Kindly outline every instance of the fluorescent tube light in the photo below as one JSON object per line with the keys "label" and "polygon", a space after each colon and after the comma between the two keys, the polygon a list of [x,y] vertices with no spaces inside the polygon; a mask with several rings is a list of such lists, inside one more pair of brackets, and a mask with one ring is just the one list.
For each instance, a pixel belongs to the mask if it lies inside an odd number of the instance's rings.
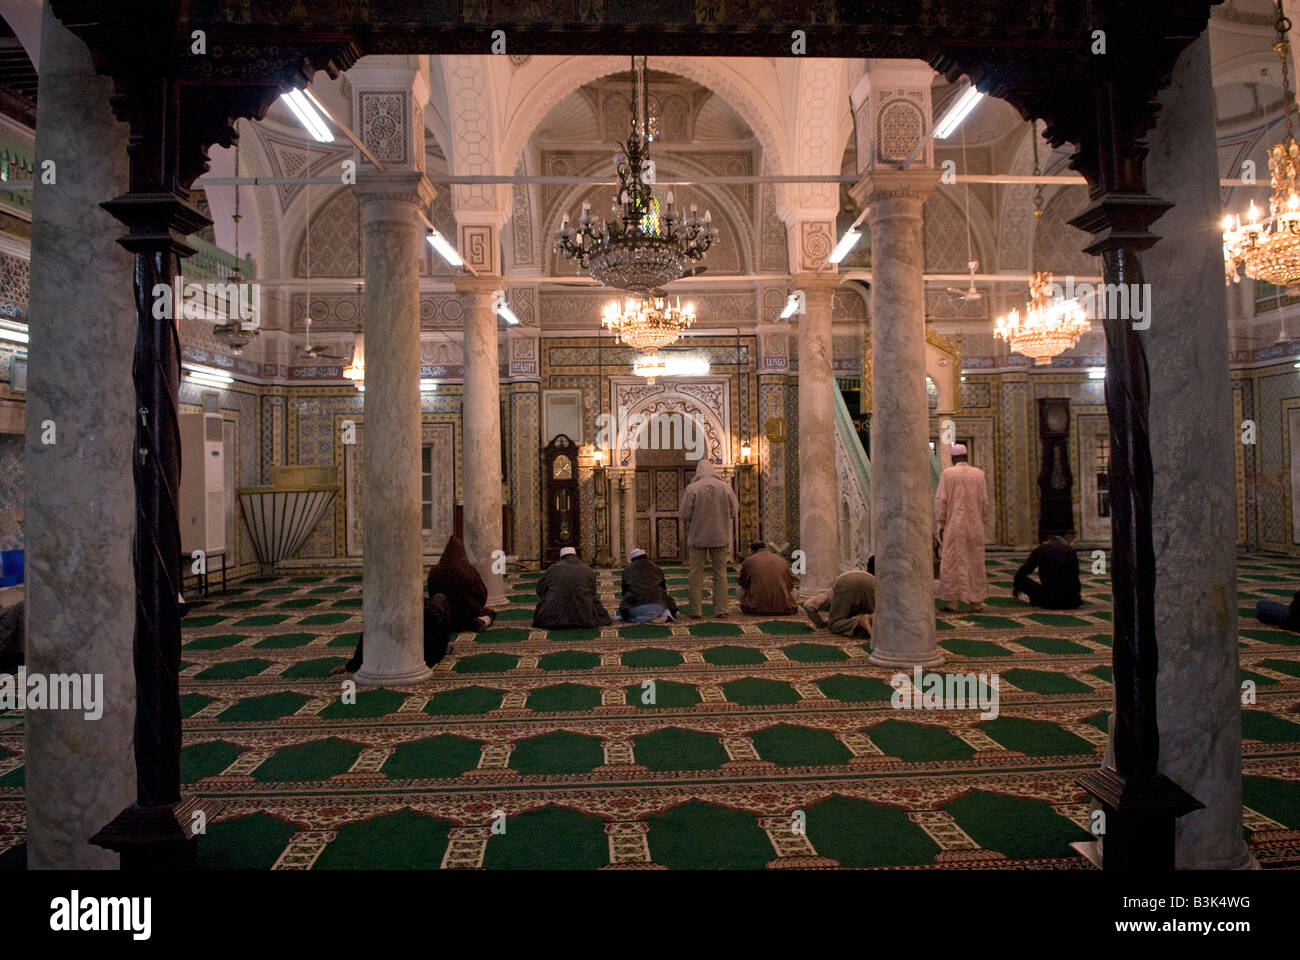
{"label": "fluorescent tube light", "polygon": [[445,261],[454,266],[463,266],[464,261],[453,246],[436,230],[430,230],[427,236],[428,241],[438,253],[442,256]]}
{"label": "fluorescent tube light", "polygon": [[982,98],[983,94],[971,83],[948,110],[935,129],[934,136],[938,139],[947,139],[956,129]]}
{"label": "fluorescent tube light", "polygon": [[234,382],[233,377],[229,376],[225,371],[215,368],[188,363],[182,363],[183,369],[190,380],[208,385],[223,386]]}
{"label": "fluorescent tube light", "polygon": [[855,228],[850,228],[841,239],[829,257],[829,262],[833,264],[838,264],[844,259],[857,243],[861,236],[861,231]]}
{"label": "fluorescent tube light", "polygon": [[329,143],[335,141],[325,122],[322,109],[318,109],[319,102],[309,92],[305,94],[302,89],[296,88],[281,95],[281,100],[289,107],[312,137],[318,142]]}
{"label": "fluorescent tube light", "polygon": [[0,321],[0,340],[8,341],[21,344],[29,344],[29,339],[28,329],[26,325],[8,321]]}

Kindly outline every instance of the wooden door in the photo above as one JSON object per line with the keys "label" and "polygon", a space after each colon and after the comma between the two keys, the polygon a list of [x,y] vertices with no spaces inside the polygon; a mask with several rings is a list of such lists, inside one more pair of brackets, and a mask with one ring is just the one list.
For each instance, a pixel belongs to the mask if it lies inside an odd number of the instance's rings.
{"label": "wooden door", "polygon": [[682,494],[694,471],[688,467],[673,466],[639,468],[635,480],[635,502],[636,512],[634,528],[637,545],[646,550],[655,562],[679,562],[686,559],[685,535],[678,514]]}

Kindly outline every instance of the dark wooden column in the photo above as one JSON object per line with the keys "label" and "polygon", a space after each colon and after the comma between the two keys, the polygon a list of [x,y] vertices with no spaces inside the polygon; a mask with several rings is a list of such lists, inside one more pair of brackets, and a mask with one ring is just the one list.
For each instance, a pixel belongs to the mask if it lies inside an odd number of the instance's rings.
{"label": "dark wooden column", "polygon": [[[1090,205],[1070,222],[1094,237],[1085,250],[1102,257],[1106,284],[1143,285],[1141,253],[1160,239],[1150,228],[1171,205],[1147,193],[1145,174],[1146,135],[1155,123],[1156,93],[1166,85],[1178,54],[1206,29],[1208,6],[1162,2],[1152,7],[1122,6],[1099,12],[1096,27],[1106,35],[1106,53],[1097,53],[1084,38],[1074,51],[1061,51],[1051,59],[998,49],[959,49],[933,58],[935,66],[951,76],[968,72],[981,89],[1008,100],[1025,116],[1045,119],[1045,136],[1054,145],[1075,144],[1071,165],[1089,181]],[[1160,772],[1156,682],[1158,657],[1155,629],[1155,567],[1152,537],[1152,466],[1149,438],[1149,373],[1142,336],[1127,316],[1104,318],[1107,352],[1105,390],[1111,442],[1111,478],[1114,712],[1112,738],[1113,760],[1076,781],[1099,800],[1106,817],[1101,842],[1075,845],[1098,865],[1110,870],[1173,869],[1175,819],[1204,806]]]}
{"label": "dark wooden column", "polygon": [[137,704],[134,730],[137,799],[90,841],[120,853],[122,869],[165,869],[192,865],[203,826],[223,805],[213,800],[182,799],[180,777],[181,722],[179,698],[180,628],[179,604],[181,559],[178,506],[181,469],[178,410],[180,351],[177,321],[155,309],[158,300],[168,298],[182,259],[195,253],[185,239],[212,222],[189,203],[191,184],[208,169],[207,152],[212,144],[234,145],[237,117],[262,118],[283,89],[306,85],[319,66],[334,75],[357,58],[351,42],[264,46],[251,44],[199,56],[193,53],[189,33],[178,25],[176,5],[144,0],[92,4],[73,0],[53,0],[55,14],[89,44],[97,69],[115,79],[113,107],[118,118],[129,123],[130,190],[102,205],[129,229],[119,242],[134,255],[133,288],[138,327],[133,364],[136,422],[133,468],[137,517],[133,553],[136,592],[134,658]]}
{"label": "dark wooden column", "polygon": [[170,297],[181,259],[194,253],[185,238],[210,224],[210,220],[189,204],[180,164],[180,97],[177,83],[170,78],[139,79],[122,102],[131,123],[129,192],[102,205],[129,228],[120,243],[135,255],[133,283],[138,328],[133,364],[136,399],[136,442],[132,466],[136,491],[136,530],[133,554],[136,589],[134,652],[137,704],[135,722],[137,800],[91,840],[121,853],[123,869],[179,867],[192,863],[198,833],[220,804],[193,799],[182,802],[180,786],[181,721],[179,700],[181,554],[178,511],[181,465],[178,408],[180,345],[174,311],[156,309],[157,301]]}

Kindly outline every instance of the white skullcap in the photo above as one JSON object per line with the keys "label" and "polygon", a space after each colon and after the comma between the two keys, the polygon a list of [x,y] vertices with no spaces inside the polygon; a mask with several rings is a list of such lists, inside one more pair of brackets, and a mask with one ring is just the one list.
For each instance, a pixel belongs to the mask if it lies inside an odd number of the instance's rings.
{"label": "white skullcap", "polygon": [[639,548],[634,548],[630,553],[630,559],[635,559],[642,556],[646,556],[646,550]]}
{"label": "white skullcap", "polygon": [[576,555],[576,549],[573,547],[563,547],[560,551],[560,557],[563,558],[570,555]]}
{"label": "white skullcap", "polygon": [[951,446],[951,456],[962,456],[967,455],[967,447],[963,444],[958,443]]}

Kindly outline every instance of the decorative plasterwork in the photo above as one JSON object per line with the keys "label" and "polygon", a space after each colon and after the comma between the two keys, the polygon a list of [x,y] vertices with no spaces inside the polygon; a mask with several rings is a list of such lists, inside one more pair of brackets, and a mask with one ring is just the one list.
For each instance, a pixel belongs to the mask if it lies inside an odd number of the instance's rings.
{"label": "decorative plasterwork", "polygon": [[[492,175],[513,170],[521,158],[516,154],[498,166],[489,77],[483,58],[475,56],[442,56],[442,70],[452,130],[451,170],[458,175]],[[459,212],[471,210],[497,212],[503,209],[508,191],[491,184],[475,184],[453,186],[454,209]]]}
{"label": "decorative plasterwork", "polygon": [[[847,104],[847,91],[845,85],[845,62],[841,60],[805,59],[799,63],[799,99],[797,108],[796,143],[798,174],[838,174],[844,149],[838,129]],[[791,195],[792,206],[799,211],[834,209],[838,203],[838,187],[832,183],[804,183],[795,185]]]}
{"label": "decorative plasterwork", "polygon": [[[651,57],[650,69],[673,73],[692,80],[721,97],[737,112],[755,134],[762,148],[764,172],[775,174],[789,173],[789,165],[777,131],[788,129],[789,124],[759,91],[754,80],[723,59],[701,57]],[[560,60],[556,68],[540,78],[512,115],[516,120],[503,131],[501,153],[505,164],[514,164],[536,127],[557,103],[571,92],[601,77],[627,69],[629,61],[623,56],[573,57]],[[749,62],[764,70],[772,69],[768,60],[756,59]]]}
{"label": "decorative plasterwork", "polygon": [[[589,292],[554,292],[543,289],[540,295],[541,327],[546,328],[571,330],[585,328],[596,330],[602,309],[611,298],[611,292],[593,289]],[[728,293],[690,293],[689,298],[696,306],[697,328],[716,326],[751,325],[757,318],[757,300],[753,291]],[[683,302],[688,298],[684,293]]]}
{"label": "decorative plasterwork", "polygon": [[637,450],[628,446],[626,432],[622,429],[627,423],[663,415],[694,419],[703,424],[705,435],[704,455],[718,465],[730,465],[732,461],[730,418],[730,377],[707,376],[686,378],[661,378],[650,384],[640,377],[609,377],[609,385],[612,410],[618,414],[620,430],[614,445],[613,463],[620,466],[635,466]]}
{"label": "decorative plasterwork", "polygon": [[[418,138],[422,141],[424,123],[412,124],[413,110],[411,91],[407,89],[363,90],[356,92],[356,106],[359,123],[358,135],[367,147],[382,164],[405,166],[413,159],[412,134],[418,132]],[[413,154],[423,160],[423,148]]]}
{"label": "decorative plasterwork", "polygon": [[799,270],[815,270],[826,262],[835,245],[834,230],[834,222],[827,221],[801,221],[798,225],[798,254],[799,258],[797,266]]}

